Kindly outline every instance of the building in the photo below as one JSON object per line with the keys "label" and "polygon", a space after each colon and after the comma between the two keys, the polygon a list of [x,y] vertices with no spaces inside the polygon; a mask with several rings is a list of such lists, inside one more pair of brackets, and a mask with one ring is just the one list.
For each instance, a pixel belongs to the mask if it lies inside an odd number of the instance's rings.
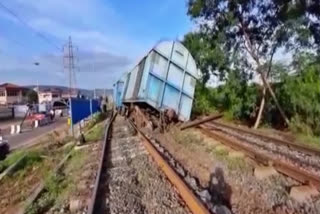
{"label": "building", "polygon": [[73,89],[70,91],[68,90],[63,92],[62,94],[62,98],[65,99],[69,99],[70,97],[72,98],[76,98],[80,96],[79,91],[75,89]]}
{"label": "building", "polygon": [[46,89],[44,90],[39,90],[38,93],[38,98],[39,104],[52,104],[56,101],[60,101],[62,97],[62,91],[58,89]]}
{"label": "building", "polygon": [[25,103],[27,99],[26,94],[29,89],[13,84],[9,83],[5,83],[1,85],[0,86],[0,105],[4,105],[21,104]]}

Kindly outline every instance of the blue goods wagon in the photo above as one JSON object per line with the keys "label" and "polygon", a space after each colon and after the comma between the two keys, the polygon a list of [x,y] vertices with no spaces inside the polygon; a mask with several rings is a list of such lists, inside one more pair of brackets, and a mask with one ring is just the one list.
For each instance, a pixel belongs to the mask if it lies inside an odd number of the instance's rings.
{"label": "blue goods wagon", "polygon": [[138,103],[145,103],[157,110],[162,111],[166,109],[173,109],[180,120],[185,121],[189,120],[192,108],[196,83],[198,76],[198,72],[195,61],[188,50],[179,42],[175,41],[162,41],[157,44],[132,70],[125,75],[124,87],[121,94],[120,98],[123,104]]}
{"label": "blue goods wagon", "polygon": [[125,81],[125,79],[123,79],[127,76],[123,76],[122,79],[118,80],[114,85],[114,91],[113,89],[114,96],[113,94],[114,100],[114,104],[116,108],[118,108],[122,107],[123,92]]}

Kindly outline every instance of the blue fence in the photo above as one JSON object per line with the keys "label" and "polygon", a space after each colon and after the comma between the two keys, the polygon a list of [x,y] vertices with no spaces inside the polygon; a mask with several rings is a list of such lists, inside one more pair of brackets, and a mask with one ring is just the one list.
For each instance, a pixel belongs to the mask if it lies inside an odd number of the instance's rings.
{"label": "blue fence", "polygon": [[76,124],[77,123],[83,119],[99,111],[100,111],[100,102],[97,100],[89,100],[72,98],[70,102],[71,110],[71,120],[72,124]]}

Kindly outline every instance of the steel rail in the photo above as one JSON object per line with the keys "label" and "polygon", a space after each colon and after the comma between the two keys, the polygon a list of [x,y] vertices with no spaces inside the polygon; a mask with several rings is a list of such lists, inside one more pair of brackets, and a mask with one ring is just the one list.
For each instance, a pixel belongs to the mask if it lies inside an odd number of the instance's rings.
{"label": "steel rail", "polygon": [[188,206],[192,213],[197,214],[210,214],[210,213],[207,209],[202,203],[179,176],[175,171],[160,154],[152,144],[149,139],[139,128],[135,126],[131,120],[129,120],[129,121],[132,126],[139,134],[143,139],[142,142],[144,145],[146,149],[160,168],[165,174],[171,183],[175,186],[183,200],[184,200],[187,206]]}
{"label": "steel rail", "polygon": [[103,144],[102,150],[102,154],[100,158],[97,176],[96,175],[94,189],[90,200],[90,204],[88,205],[88,209],[87,214],[91,214],[95,213],[95,209],[97,205],[96,203],[97,195],[99,187],[101,176],[102,169],[106,153],[106,149],[108,141],[108,139],[110,135],[110,129],[114,120],[117,115],[117,112],[114,113],[112,112],[113,115],[111,115],[110,120],[106,127]]}
{"label": "steel rail", "polygon": [[180,127],[180,130],[183,130],[197,126],[210,121],[219,119],[220,118],[224,115],[221,114],[217,114],[219,115],[214,115],[206,117],[202,119],[193,121],[192,122],[188,122],[184,124]]}
{"label": "steel rail", "polygon": [[[235,131],[240,132],[251,135],[255,136],[255,137],[263,139],[270,142],[287,146],[287,147],[296,149],[299,151],[312,155],[316,155],[320,156],[320,149],[311,147],[310,146],[302,145],[297,143],[291,142],[285,140],[281,140],[277,138],[269,136],[266,135],[266,134],[259,132],[255,130],[247,130],[243,128],[237,127],[236,127],[219,122],[214,121],[212,124],[217,124],[215,125],[221,126],[227,129],[231,129]],[[211,124],[207,124],[208,127]]]}
{"label": "steel rail", "polygon": [[294,179],[298,181],[303,184],[309,184],[314,186],[319,189],[320,187],[320,178],[317,176],[306,171],[300,169],[283,161],[274,158],[268,155],[266,155],[240,143],[235,141],[224,135],[208,129],[205,125],[200,125],[200,130],[206,135],[215,139],[225,145],[232,148],[232,149],[244,152],[247,156],[255,161],[264,165],[272,165],[278,172]]}

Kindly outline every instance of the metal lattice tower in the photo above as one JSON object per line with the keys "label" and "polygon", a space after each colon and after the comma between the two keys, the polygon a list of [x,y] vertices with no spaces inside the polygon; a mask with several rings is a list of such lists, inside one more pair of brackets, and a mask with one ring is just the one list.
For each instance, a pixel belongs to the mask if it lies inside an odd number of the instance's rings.
{"label": "metal lattice tower", "polygon": [[68,42],[68,43],[64,45],[63,50],[64,69],[67,75],[67,77],[69,81],[69,97],[72,97],[73,92],[75,95],[76,93],[76,77],[75,68],[76,70],[75,61],[75,51],[77,50],[75,46],[72,44],[72,40],[70,36]]}

